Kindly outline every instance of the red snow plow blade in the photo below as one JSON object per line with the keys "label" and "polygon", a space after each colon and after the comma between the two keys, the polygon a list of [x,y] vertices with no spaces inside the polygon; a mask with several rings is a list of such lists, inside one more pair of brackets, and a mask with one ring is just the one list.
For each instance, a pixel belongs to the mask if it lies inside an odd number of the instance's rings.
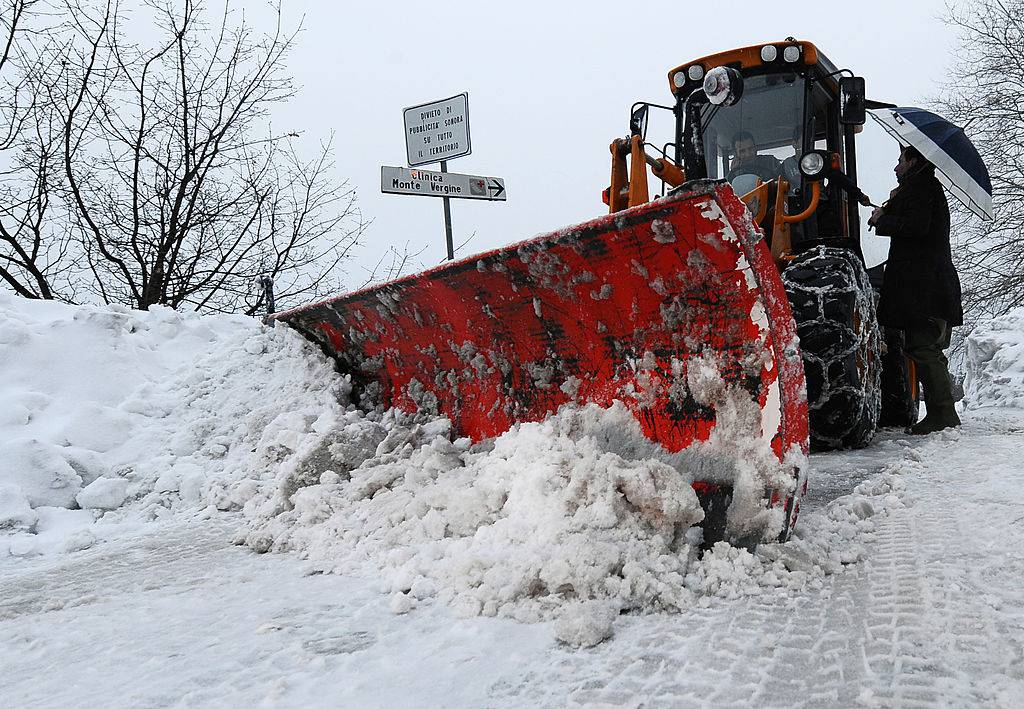
{"label": "red snow plow blade", "polygon": [[[724,183],[696,182],[661,200],[385,284],[273,315],[322,345],[375,403],[410,411],[425,410],[449,417],[457,431],[476,440],[499,435],[518,422],[541,420],[565,403],[625,404],[638,420],[645,436],[672,453],[709,441],[717,427],[733,426],[736,415],[720,420],[719,404],[731,396],[756,404],[761,429],[754,431],[782,462],[794,451],[806,453],[808,430],[803,371],[790,309],[775,263],[744,205]],[[799,473],[791,464],[792,485],[766,492],[774,504],[786,504],[786,535],[795,521]],[[717,484],[695,483],[697,490],[715,492]],[[714,383],[701,385],[710,370]]]}

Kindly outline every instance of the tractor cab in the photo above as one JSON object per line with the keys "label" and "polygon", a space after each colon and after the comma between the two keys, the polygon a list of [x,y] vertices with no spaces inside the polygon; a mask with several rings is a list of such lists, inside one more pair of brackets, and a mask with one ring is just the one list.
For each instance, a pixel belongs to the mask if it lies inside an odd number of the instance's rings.
{"label": "tractor cab", "polygon": [[[613,141],[612,182],[608,202],[612,212],[647,201],[646,162],[665,185],[674,186],[688,180],[707,178],[728,180],[762,227],[777,258],[814,244],[846,245],[859,253],[859,217],[857,203],[855,137],[864,121],[864,81],[836,68],[813,44],[791,39],[714,54],[673,68],[667,76],[675,101],[672,107],[640,102],[633,107],[630,138]],[[646,133],[649,108],[672,110],[676,116],[674,142],[652,157]],[[630,173],[627,180],[625,161],[634,152]]]}

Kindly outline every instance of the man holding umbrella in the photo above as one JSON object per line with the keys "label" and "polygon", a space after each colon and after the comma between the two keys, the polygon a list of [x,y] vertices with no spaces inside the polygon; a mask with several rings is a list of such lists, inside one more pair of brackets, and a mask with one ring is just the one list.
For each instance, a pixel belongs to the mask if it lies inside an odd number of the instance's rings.
{"label": "man holding umbrella", "polygon": [[950,346],[951,327],[963,324],[960,282],[951,258],[950,235],[950,212],[943,188],[935,174],[935,166],[926,160],[916,148],[907,146],[902,149],[895,171],[899,184],[885,204],[873,211],[868,224],[875,227],[877,234],[891,238],[878,313],[879,323],[905,330],[905,354],[914,361],[927,405],[927,417],[910,428],[912,434],[925,434],[961,424],[955,410],[947,359],[943,351]]}
{"label": "man holding umbrella", "polygon": [[914,107],[892,107],[871,112],[872,118],[901,144],[902,150],[895,170],[899,184],[882,207],[875,209],[868,223],[880,234],[891,238],[878,315],[881,324],[905,330],[906,355],[915,362],[927,405],[927,416],[909,429],[915,434],[924,434],[961,424],[954,408],[947,359],[942,351],[949,346],[951,327],[963,324],[960,283],[952,262],[950,243],[950,212],[943,187],[973,213],[987,221],[993,218],[991,181],[985,164],[962,128],[929,111]]}

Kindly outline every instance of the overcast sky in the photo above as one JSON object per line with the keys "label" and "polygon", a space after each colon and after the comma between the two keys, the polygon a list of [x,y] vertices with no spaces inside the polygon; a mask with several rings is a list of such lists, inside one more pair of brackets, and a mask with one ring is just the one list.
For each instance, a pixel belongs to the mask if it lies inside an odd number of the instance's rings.
{"label": "overcast sky", "polygon": [[[402,108],[468,91],[473,154],[449,162],[449,171],[504,177],[508,192],[507,203],[451,200],[456,246],[468,240],[456,256],[467,256],[599,216],[607,210],[599,198],[609,179],[609,141],[626,133],[629,108],[636,99],[670,104],[666,71],[689,60],[726,49],[793,37],[812,41],[838,65],[866,78],[869,97],[905,105],[921,105],[937,93],[951,63],[956,35],[940,21],[945,6],[939,2],[861,0],[842,12],[818,3],[713,2],[492,2],[383,0],[378,2],[291,2],[284,8],[290,23],[306,17],[290,64],[301,92],[275,115],[276,129],[302,131],[304,140],[313,141],[334,132],[338,175],[356,186],[361,211],[373,221],[348,281],[359,286],[366,270],[392,246],[419,251],[416,268],[439,264],[445,254],[441,199],[380,194],[380,166],[406,164]],[[862,187],[876,202],[884,199],[895,182],[891,170],[897,150],[875,125],[867,125],[859,155]],[[882,260],[888,240],[871,237],[869,261]]]}

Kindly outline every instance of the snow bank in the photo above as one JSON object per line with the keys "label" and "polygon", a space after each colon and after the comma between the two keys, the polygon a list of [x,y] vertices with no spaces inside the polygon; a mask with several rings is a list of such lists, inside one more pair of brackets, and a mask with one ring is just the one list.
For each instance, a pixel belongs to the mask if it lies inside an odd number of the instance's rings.
{"label": "snow bank", "polygon": [[252,479],[277,476],[280,462],[317,434],[317,420],[342,407],[347,385],[316,350],[287,328],[264,329],[255,319],[239,316],[199,316],[156,307],[145,313],[117,307],[73,307],[51,302],[29,301],[0,292],[0,530],[0,558],[66,551],[65,538],[98,520],[104,523],[135,523],[158,518],[174,510],[196,513],[240,508],[252,493]]}
{"label": "snow bank", "polygon": [[967,369],[965,383],[965,406],[969,409],[991,406],[1024,408],[1024,308],[1019,308],[1006,315],[979,323],[967,338]]}

